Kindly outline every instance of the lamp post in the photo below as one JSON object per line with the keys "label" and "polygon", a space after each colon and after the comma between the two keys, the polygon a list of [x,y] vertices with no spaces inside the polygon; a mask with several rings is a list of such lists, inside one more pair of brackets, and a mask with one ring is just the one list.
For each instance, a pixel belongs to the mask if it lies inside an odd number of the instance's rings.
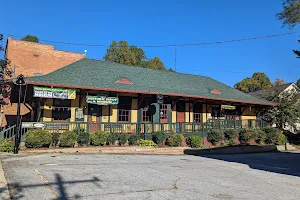
{"label": "lamp post", "polygon": [[17,130],[15,136],[15,137],[14,154],[18,154],[18,150],[20,142],[21,137],[20,132],[21,125],[20,112],[21,97],[22,93],[22,85],[26,85],[25,84],[24,76],[22,74],[18,76],[16,81],[15,84],[19,86],[18,99],[17,116],[17,121],[16,126]]}

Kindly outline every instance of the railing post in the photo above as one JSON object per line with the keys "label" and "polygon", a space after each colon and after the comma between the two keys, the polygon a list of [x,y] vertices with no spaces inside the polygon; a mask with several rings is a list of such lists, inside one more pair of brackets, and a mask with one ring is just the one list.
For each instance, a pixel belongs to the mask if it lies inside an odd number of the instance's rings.
{"label": "railing post", "polygon": [[139,131],[139,123],[136,123],[136,135],[138,135]]}
{"label": "railing post", "polygon": [[110,122],[110,133],[112,133],[112,124]]}
{"label": "railing post", "polygon": [[146,140],[146,123],[144,123],[144,140]]}
{"label": "railing post", "polygon": [[81,134],[80,133],[80,125],[81,124],[77,123],[77,135]]}

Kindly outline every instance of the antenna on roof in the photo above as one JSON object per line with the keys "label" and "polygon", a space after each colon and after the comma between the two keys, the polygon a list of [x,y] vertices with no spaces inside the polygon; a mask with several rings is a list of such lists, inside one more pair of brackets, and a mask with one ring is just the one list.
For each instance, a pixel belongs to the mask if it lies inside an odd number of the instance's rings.
{"label": "antenna on roof", "polygon": [[84,52],[85,56],[87,54],[87,50],[85,48]]}

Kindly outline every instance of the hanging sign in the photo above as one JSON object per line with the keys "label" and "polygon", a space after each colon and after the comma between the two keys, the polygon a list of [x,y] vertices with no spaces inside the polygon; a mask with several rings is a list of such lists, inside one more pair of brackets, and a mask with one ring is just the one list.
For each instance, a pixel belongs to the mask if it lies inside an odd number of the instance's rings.
{"label": "hanging sign", "polygon": [[76,89],[72,89],[56,88],[38,87],[34,86],[34,97],[51,98],[68,99],[75,99],[76,97]]}
{"label": "hanging sign", "polygon": [[86,102],[90,104],[103,105],[117,105],[119,101],[118,97],[114,97],[98,96],[86,96]]}
{"label": "hanging sign", "polygon": [[230,110],[235,110],[236,108],[236,106],[226,105],[221,105],[222,110],[223,109]]}

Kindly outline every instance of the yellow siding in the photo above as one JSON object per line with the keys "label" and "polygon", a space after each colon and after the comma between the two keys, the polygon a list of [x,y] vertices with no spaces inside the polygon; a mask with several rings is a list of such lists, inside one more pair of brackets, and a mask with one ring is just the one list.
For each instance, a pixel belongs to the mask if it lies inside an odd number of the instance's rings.
{"label": "yellow siding", "polygon": [[75,111],[77,107],[78,109],[79,105],[79,100],[80,96],[78,95],[77,94],[76,99],[72,100],[71,101],[71,115],[70,122],[75,122]]}
{"label": "yellow siding", "polygon": [[108,122],[109,108],[109,106],[102,106],[102,122]]}
{"label": "yellow siding", "polygon": [[53,100],[51,99],[46,99],[44,106],[44,114],[43,121],[48,122],[52,121],[52,108]]}
{"label": "yellow siding", "polygon": [[192,111],[191,113],[190,111],[190,122],[193,122],[194,121],[193,116],[194,116]]}
{"label": "yellow siding", "polygon": [[[256,118],[256,109],[252,107],[251,106],[251,110],[250,111],[250,107],[247,107],[242,114],[241,118],[243,119],[241,120],[255,120]],[[242,109],[244,109],[243,107]]]}
{"label": "yellow siding", "polygon": [[[86,96],[82,97],[81,106],[81,108],[85,109],[84,110],[84,122],[88,122],[88,105],[86,101],[86,97],[84,97]],[[86,109],[83,108],[87,107],[86,108]]]}
{"label": "yellow siding", "polygon": [[176,115],[177,115],[176,111],[172,111],[172,123],[176,123]]}
{"label": "yellow siding", "polygon": [[131,118],[131,122],[135,123],[137,122],[138,114],[138,109],[137,111],[138,107],[138,99],[132,99],[132,105]]}
{"label": "yellow siding", "polygon": [[118,112],[117,105],[111,105],[111,109],[110,122],[117,122],[117,114]]}

